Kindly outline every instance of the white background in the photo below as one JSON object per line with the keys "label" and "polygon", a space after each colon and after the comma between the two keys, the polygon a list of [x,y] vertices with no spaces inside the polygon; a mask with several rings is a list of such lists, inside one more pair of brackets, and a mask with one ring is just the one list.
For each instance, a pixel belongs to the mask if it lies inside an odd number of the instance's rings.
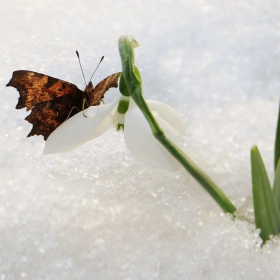
{"label": "white background", "polygon": [[[0,279],[217,279],[279,279],[280,251],[277,239],[260,249],[261,240],[252,224],[250,164],[249,154],[252,145],[257,144],[266,164],[271,179],[273,175],[273,148],[280,89],[280,3],[273,0],[199,1],[96,1],[51,0],[29,1],[2,0],[0,12],[0,80],[2,87],[0,98],[0,174]],[[141,71],[146,98],[164,101],[178,110],[187,124],[188,134],[180,140],[186,152],[220,187],[241,211],[239,219],[232,221],[191,177],[187,172],[169,173],[135,160],[125,147],[122,134],[111,129],[99,138],[88,143],[67,154],[42,156],[44,142],[41,136],[26,138],[32,126],[23,119],[28,113],[24,110],[14,110],[19,95],[15,89],[5,87],[15,70],[25,69],[42,73],[74,83],[81,89],[84,85],[75,52],[79,50],[87,80],[102,55],[106,57],[93,79],[94,85],[109,74],[122,70],[117,45],[119,35],[132,34],[141,45],[136,51],[136,64]]]}

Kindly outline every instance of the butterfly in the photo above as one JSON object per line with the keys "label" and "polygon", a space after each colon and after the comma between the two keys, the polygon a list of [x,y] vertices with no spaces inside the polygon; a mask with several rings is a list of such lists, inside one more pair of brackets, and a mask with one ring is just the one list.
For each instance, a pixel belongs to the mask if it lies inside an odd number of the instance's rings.
{"label": "butterfly", "polygon": [[[90,106],[97,106],[102,102],[105,92],[112,88],[117,88],[120,72],[115,73],[105,78],[94,87],[91,81],[87,84],[85,80],[86,86],[84,90],[80,90],[76,85],[44,74],[26,70],[18,70],[13,72],[12,78],[6,86],[10,86],[16,88],[20,95],[15,109],[18,109],[26,108],[27,111],[31,110],[31,113],[24,119],[33,125],[31,130],[27,137],[35,135],[42,135],[46,141],[50,134],[67,119],[82,111]],[[79,53],[76,51],[80,63]],[[104,57],[103,56],[97,67],[98,67]],[[82,69],[83,77],[85,76]]]}

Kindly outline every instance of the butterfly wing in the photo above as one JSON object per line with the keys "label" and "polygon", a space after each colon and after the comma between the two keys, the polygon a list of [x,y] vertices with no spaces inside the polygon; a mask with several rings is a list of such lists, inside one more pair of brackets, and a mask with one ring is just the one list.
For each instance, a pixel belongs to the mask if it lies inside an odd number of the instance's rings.
{"label": "butterfly wing", "polygon": [[107,77],[100,82],[94,87],[93,92],[90,98],[90,103],[89,101],[90,106],[94,106],[99,105],[103,98],[104,98],[104,94],[111,88],[113,87],[116,88],[118,87],[118,80],[121,73],[122,72],[118,72],[116,73],[111,75]]}
{"label": "butterfly wing", "polygon": [[[33,125],[32,129],[27,137],[35,135],[43,135],[45,141],[51,133],[62,123],[69,117],[70,117],[82,110],[82,105],[85,94],[73,84],[42,74],[24,70],[14,71],[10,82],[6,85],[16,88],[19,92],[20,97],[16,106],[17,109],[25,108],[29,111],[31,108],[31,113],[25,119]],[[68,115],[72,109],[71,116]]]}

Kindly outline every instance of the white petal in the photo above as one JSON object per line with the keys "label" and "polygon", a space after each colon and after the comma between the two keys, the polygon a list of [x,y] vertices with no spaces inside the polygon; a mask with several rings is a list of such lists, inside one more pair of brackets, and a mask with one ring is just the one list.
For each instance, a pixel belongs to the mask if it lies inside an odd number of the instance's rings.
{"label": "white petal", "polygon": [[117,102],[108,104],[96,106],[92,106],[85,110],[84,112],[87,117],[84,116],[82,111],[69,119],[57,128],[48,138],[46,142],[43,154],[62,153],[70,151],[83,144],[99,136],[107,130],[110,125],[113,115],[116,109]]}
{"label": "white petal", "polygon": [[168,123],[175,129],[177,130],[177,135],[185,135],[186,133],[186,126],[183,120],[177,111],[170,106],[162,102],[157,101],[153,100],[146,100],[147,103],[151,111],[155,111],[158,113],[159,117],[166,121]]}
{"label": "white petal", "polygon": [[[129,108],[125,116],[124,132],[124,136],[126,145],[129,150],[137,159],[150,164],[157,166],[168,171],[176,171],[180,169],[180,165],[168,151],[155,139],[153,135],[150,127],[147,121],[142,113],[133,100],[131,98]],[[177,138],[173,131],[171,126],[165,121],[159,117],[155,117],[164,131],[166,135],[171,141],[177,145]]]}

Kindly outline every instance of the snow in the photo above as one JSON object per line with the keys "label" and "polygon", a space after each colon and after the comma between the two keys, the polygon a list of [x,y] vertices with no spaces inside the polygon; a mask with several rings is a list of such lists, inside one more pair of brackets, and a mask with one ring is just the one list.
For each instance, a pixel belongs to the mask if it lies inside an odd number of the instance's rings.
{"label": "snow", "polygon": [[[134,1],[12,0],[2,1],[0,12],[1,29],[0,60],[0,81],[2,85],[0,120],[1,133],[0,140],[0,279],[203,279],[278,279],[280,270],[280,252],[279,239],[275,238],[261,248],[261,241],[252,222],[251,186],[249,153],[252,145],[258,145],[268,170],[269,176],[273,178],[273,150],[280,89],[280,61],[279,2],[272,0],[224,1],[220,0],[204,1]],[[220,209],[204,190],[183,170],[176,173],[169,173],[135,160],[125,146],[122,134],[111,129],[100,137],[66,154],[42,156],[44,142],[42,137],[25,138],[32,126],[23,119],[29,112],[14,109],[19,95],[15,89],[5,87],[15,70],[24,69],[39,72],[74,83],[81,89],[84,85],[75,50],[79,51],[87,80],[101,57],[106,56],[93,79],[94,84],[109,75],[122,69],[117,44],[120,35],[132,34],[140,44],[136,51],[136,64],[141,71],[145,97],[170,104],[180,113],[187,125],[187,135],[180,139],[185,151],[218,185],[240,210],[239,218],[234,221]]]}

